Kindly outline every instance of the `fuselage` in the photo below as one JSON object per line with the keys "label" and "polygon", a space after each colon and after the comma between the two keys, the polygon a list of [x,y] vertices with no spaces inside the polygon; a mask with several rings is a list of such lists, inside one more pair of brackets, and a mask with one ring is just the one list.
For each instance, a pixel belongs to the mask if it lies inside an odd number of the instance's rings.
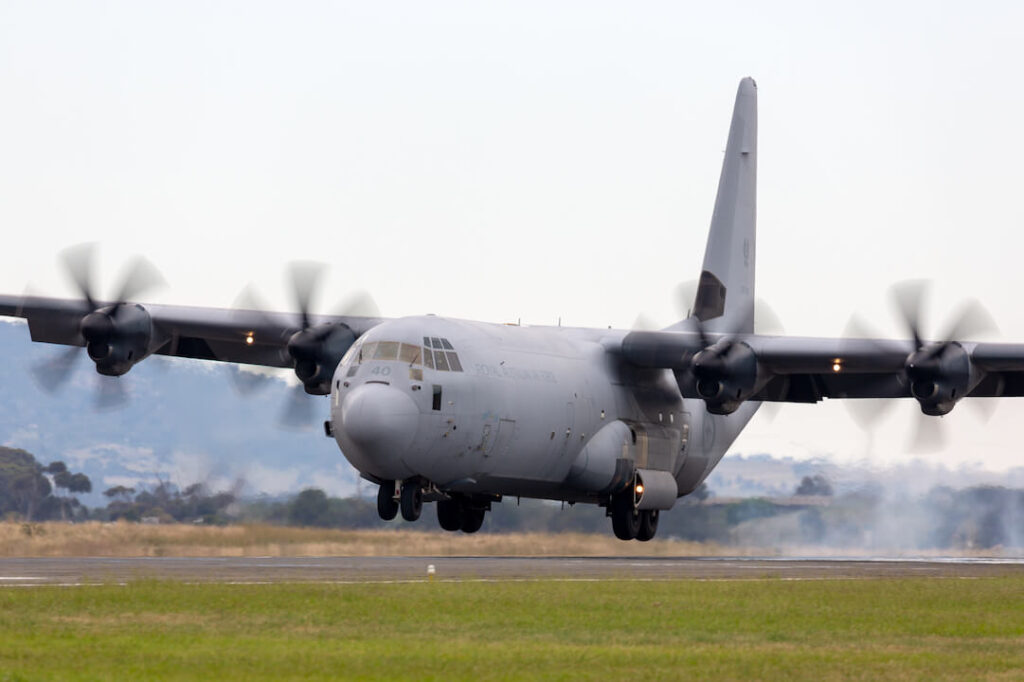
{"label": "fuselage", "polygon": [[623,331],[491,324],[427,316],[386,321],[363,335],[337,366],[331,392],[332,431],[345,457],[366,477],[377,482],[423,479],[441,491],[498,496],[508,495],[600,503],[636,469],[671,472],[682,495],[692,491],[715,465],[758,405],[727,417],[709,415],[700,401],[683,400],[671,371],[635,368],[617,357]]}

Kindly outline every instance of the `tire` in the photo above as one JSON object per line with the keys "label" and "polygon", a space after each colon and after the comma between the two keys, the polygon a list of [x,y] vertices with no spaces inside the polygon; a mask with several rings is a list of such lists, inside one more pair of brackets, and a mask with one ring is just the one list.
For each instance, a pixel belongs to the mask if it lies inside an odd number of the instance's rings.
{"label": "tire", "polygon": [[410,522],[418,520],[422,510],[422,491],[417,481],[408,481],[402,484],[400,499],[400,508],[403,519]]}
{"label": "tire", "polygon": [[612,502],[612,525],[615,536],[621,540],[632,540],[636,538],[640,529],[641,515],[635,508],[632,498],[632,489],[628,495],[617,494]]}
{"label": "tire", "polygon": [[462,508],[461,521],[461,530],[465,533],[476,533],[481,527],[485,517],[486,509],[467,505]]}
{"label": "tire", "polygon": [[395,485],[394,481],[389,481],[380,485],[377,496],[377,508],[378,514],[382,520],[388,521],[392,520],[396,517],[399,510],[399,503],[394,499]]}
{"label": "tire", "polygon": [[462,523],[462,505],[458,499],[451,499],[437,501],[437,516],[440,527],[446,531],[456,531],[460,530]]}
{"label": "tire", "polygon": [[637,540],[646,542],[652,539],[656,535],[659,518],[659,510],[645,510],[640,513],[640,526],[636,538]]}

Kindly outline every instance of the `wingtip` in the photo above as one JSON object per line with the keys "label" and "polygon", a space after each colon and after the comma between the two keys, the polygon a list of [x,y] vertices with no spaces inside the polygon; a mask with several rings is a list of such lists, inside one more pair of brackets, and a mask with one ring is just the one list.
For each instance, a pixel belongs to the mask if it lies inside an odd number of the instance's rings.
{"label": "wingtip", "polygon": [[748,76],[744,78],[740,81],[739,87],[740,93],[748,93],[752,94],[756,92],[757,88],[757,83],[753,78]]}

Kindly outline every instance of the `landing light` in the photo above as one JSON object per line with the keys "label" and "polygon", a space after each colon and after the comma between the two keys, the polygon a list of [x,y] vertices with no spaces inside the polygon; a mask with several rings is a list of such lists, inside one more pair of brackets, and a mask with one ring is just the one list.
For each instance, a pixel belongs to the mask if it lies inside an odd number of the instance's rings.
{"label": "landing light", "polygon": [[254,334],[251,332],[246,335],[245,342],[248,345],[252,345],[254,342]]}
{"label": "landing light", "polygon": [[835,372],[840,372],[842,368],[842,364],[841,359],[836,358],[833,362],[832,369]]}
{"label": "landing light", "polygon": [[638,483],[635,487],[635,491],[637,495],[642,495],[644,491],[644,486],[642,483]]}

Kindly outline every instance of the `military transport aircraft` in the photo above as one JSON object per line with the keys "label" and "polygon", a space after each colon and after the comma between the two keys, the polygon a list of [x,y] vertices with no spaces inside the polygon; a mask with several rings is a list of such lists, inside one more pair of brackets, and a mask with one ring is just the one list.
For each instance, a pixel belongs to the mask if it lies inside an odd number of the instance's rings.
{"label": "military transport aircraft", "polygon": [[968,325],[957,324],[937,342],[922,338],[913,304],[905,312],[912,340],[800,338],[755,334],[755,206],[757,139],[756,83],[747,77],[739,85],[702,269],[690,317],[662,331],[648,331],[505,325],[429,316],[388,319],[353,315],[327,316],[310,314],[308,270],[295,270],[300,313],[296,318],[257,310],[226,310],[133,303],[145,279],[141,264],[112,301],[95,300],[78,252],[65,255],[82,300],[0,296],[0,315],[26,318],[32,340],[85,348],[100,374],[118,377],[152,354],[292,369],[309,395],[329,396],[329,416],[323,428],[363,477],[379,485],[378,510],[383,519],[417,520],[424,502],[436,502],[439,522],[446,531],[477,532],[492,504],[509,495],[605,506],[617,538],[649,540],[656,534],[659,515],[706,478],[763,402],[816,402],[826,398],[916,398],[925,416],[947,415],[962,398],[1024,395],[1024,344],[969,343],[960,339]]}

